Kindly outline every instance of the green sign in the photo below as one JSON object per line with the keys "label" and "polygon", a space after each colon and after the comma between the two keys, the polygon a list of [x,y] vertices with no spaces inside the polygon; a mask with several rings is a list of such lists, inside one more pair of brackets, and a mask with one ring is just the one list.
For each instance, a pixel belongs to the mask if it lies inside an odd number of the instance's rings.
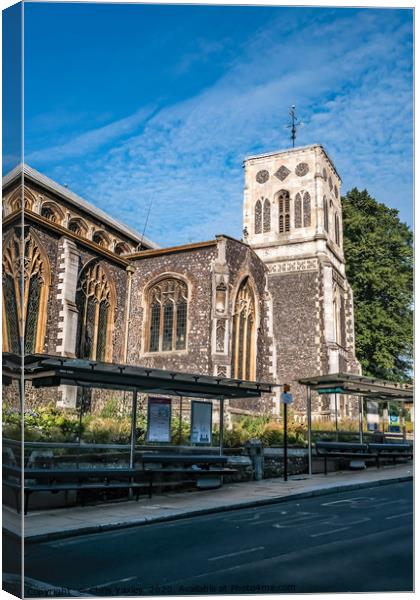
{"label": "green sign", "polygon": [[323,388],[316,390],[318,394],[330,394],[341,393],[345,393],[345,390],[341,387],[336,387],[334,388]]}

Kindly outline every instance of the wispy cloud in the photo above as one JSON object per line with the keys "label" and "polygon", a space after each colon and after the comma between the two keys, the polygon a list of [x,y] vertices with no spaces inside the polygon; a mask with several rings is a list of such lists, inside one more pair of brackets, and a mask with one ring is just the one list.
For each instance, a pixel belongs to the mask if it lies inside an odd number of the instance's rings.
{"label": "wispy cloud", "polygon": [[412,183],[411,150],[412,96],[411,26],[390,13],[365,10],[348,15],[302,20],[297,28],[282,18],[253,36],[230,63],[230,67],[216,83],[194,96],[156,111],[142,108],[130,117],[83,134],[63,145],[36,151],[27,159],[36,167],[46,167],[49,175],[67,183],[77,191],[115,216],[142,231],[150,201],[152,208],[146,235],[165,245],[212,237],[221,232],[240,237],[242,224],[242,159],[249,154],[289,147],[288,133],[284,126],[289,104],[295,103],[307,124],[300,132],[299,144],[322,143],[330,153],[343,179],[343,191],[355,186],[366,187],[380,200],[401,209],[403,219],[410,220]]}

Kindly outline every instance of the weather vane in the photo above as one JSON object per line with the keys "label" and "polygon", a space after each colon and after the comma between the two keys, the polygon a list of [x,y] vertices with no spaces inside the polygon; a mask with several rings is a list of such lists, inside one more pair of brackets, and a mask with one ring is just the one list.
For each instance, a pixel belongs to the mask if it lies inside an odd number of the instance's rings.
{"label": "weather vane", "polygon": [[289,114],[291,118],[291,124],[286,126],[287,128],[291,129],[291,135],[292,145],[293,149],[295,147],[295,143],[297,131],[297,127],[299,126],[303,126],[304,124],[302,120],[300,123],[297,123],[298,118],[297,118],[295,110],[295,105],[292,105],[291,109],[289,113]]}

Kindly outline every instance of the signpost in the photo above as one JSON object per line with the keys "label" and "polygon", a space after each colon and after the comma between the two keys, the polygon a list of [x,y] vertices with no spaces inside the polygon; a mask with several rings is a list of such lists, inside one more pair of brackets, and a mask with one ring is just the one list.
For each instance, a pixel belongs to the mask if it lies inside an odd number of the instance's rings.
{"label": "signpost", "polygon": [[281,395],[281,401],[283,404],[283,410],[284,432],[284,481],[288,481],[288,458],[287,449],[288,451],[287,442],[287,406],[293,402],[293,396],[289,393],[290,387],[288,384],[284,384],[283,388],[283,392]]}

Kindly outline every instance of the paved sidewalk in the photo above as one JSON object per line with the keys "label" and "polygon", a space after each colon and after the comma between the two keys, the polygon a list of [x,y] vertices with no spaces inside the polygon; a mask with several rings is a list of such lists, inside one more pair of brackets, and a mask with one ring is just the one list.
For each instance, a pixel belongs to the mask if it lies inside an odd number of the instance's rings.
{"label": "paved sidewalk", "polygon": [[[289,500],[297,496],[310,496],[331,493],[340,489],[347,489],[385,484],[394,480],[407,480],[413,476],[413,465],[404,465],[383,467],[379,470],[373,468],[353,472],[349,471],[314,475],[310,478],[304,475],[294,476],[286,483],[280,478],[267,479],[259,481],[226,484],[219,489],[162,494],[147,498],[140,498],[138,502],[132,501],[113,503],[105,503],[95,506],[75,507],[29,511],[25,518],[25,539],[35,541],[59,538],[143,524],[192,516],[200,514]],[[20,526],[20,516],[11,508],[3,506],[3,527],[13,533],[18,533]]]}

